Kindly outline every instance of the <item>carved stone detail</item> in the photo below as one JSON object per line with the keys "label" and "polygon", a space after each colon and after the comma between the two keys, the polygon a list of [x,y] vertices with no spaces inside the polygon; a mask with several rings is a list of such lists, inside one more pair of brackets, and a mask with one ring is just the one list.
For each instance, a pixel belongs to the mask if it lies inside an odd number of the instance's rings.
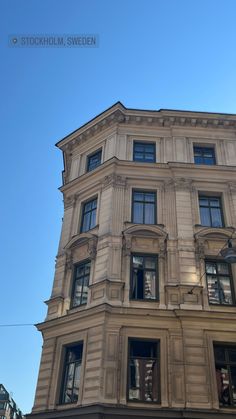
{"label": "carved stone detail", "polygon": [[95,259],[97,251],[97,238],[95,237],[90,239],[89,238],[88,245],[88,253],[90,257],[90,259]]}
{"label": "carved stone detail", "polygon": [[194,182],[190,179],[182,178],[171,178],[164,182],[165,191],[166,190],[190,190],[193,188],[192,183]]}
{"label": "carved stone detail", "polygon": [[176,178],[178,179],[174,179],[175,189],[178,190],[190,190],[192,186],[192,181],[191,179],[181,178]]}
{"label": "carved stone detail", "polygon": [[123,248],[124,254],[125,256],[129,256],[131,255],[132,243],[132,237],[130,236],[124,236],[123,239]]}
{"label": "carved stone detail", "polygon": [[106,176],[105,177],[103,183],[103,188],[110,187],[110,186],[115,187],[120,187],[125,188],[127,182],[125,178],[121,176],[114,173],[113,174]]}
{"label": "carved stone detail", "polygon": [[236,191],[236,182],[228,182],[228,186],[230,190],[230,191],[235,193]]}
{"label": "carved stone detail", "polygon": [[200,259],[205,259],[205,240],[198,240],[196,243],[196,248],[195,250],[197,262],[198,261],[202,260]]}
{"label": "carved stone detail", "polygon": [[73,260],[72,253],[70,249],[67,249],[66,252],[66,261],[65,266],[66,270],[71,270],[73,267]]}
{"label": "carved stone detail", "polygon": [[159,258],[164,259],[166,259],[167,249],[166,239],[159,239],[159,252],[158,254]]}
{"label": "carved stone detail", "polygon": [[77,201],[78,195],[76,194],[69,196],[68,197],[64,196],[64,208],[66,209],[75,205],[76,203],[76,199]]}

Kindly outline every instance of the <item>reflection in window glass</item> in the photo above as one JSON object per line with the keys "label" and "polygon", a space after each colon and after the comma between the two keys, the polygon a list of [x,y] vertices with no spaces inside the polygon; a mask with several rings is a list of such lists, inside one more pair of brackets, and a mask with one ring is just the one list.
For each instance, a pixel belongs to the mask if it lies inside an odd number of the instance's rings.
{"label": "reflection in window glass", "polygon": [[232,285],[232,281],[231,274],[229,271],[229,267],[226,263],[220,262],[214,262],[206,261],[206,275],[208,291],[208,295],[209,303],[213,304],[230,305],[234,304],[234,295]]}
{"label": "reflection in window glass", "polygon": [[78,400],[80,380],[80,372],[81,368],[82,356],[83,345],[81,344],[75,346],[66,348],[65,362],[64,375],[62,386],[61,399],[61,403],[65,404],[68,403],[76,403]]}
{"label": "reflection in window glass", "polygon": [[130,299],[148,300],[153,299],[157,299],[157,256],[143,256],[133,255],[132,258],[131,274],[130,295]]}
{"label": "reflection in window glass", "polygon": [[226,406],[236,406],[236,348],[228,346],[230,347],[216,345],[214,348],[215,358],[216,379],[219,402],[221,407]]}
{"label": "reflection in window glass", "polygon": [[159,342],[134,340],[131,340],[129,350],[129,371],[128,394],[129,400],[136,400],[146,402],[160,402],[159,374],[160,370],[159,353]]}
{"label": "reflection in window glass", "polygon": [[72,295],[72,307],[74,307],[78,306],[82,304],[86,304],[87,301],[88,291],[90,272],[90,261],[83,263],[75,267],[74,276],[74,283]]}

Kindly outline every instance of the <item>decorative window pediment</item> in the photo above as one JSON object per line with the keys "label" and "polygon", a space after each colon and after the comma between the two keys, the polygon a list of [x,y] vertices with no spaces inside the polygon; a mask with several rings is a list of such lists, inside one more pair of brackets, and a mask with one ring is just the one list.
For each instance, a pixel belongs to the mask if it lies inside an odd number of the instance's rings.
{"label": "decorative window pediment", "polygon": [[74,236],[73,236],[64,248],[67,256],[67,263],[68,267],[72,267],[73,263],[77,262],[77,260],[73,260],[73,256],[76,252],[79,249],[83,247],[86,254],[81,255],[81,260],[86,258],[93,259],[94,259],[96,255],[97,245],[97,241],[98,239],[96,235],[89,233],[82,233]]}
{"label": "decorative window pediment", "polygon": [[[160,257],[164,256],[166,250],[166,246],[167,234],[163,226],[151,225],[147,225],[133,224],[126,228],[123,232],[123,246],[125,255],[129,256],[132,251],[140,251],[148,253],[150,252],[150,248],[154,250]],[[147,248],[145,251],[145,246]]]}

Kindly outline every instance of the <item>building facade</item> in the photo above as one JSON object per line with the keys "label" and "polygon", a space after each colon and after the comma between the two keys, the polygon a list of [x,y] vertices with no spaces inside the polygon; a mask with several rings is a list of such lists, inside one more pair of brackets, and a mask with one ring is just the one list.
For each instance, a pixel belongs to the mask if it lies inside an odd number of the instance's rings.
{"label": "building facade", "polygon": [[196,418],[236,418],[236,264],[227,264],[219,252],[229,244],[236,245],[236,115],[166,110],[155,111],[127,109],[119,102],[56,144],[63,151],[64,161],[63,184],[60,189],[64,199],[64,217],[55,270],[55,276],[46,319],[37,327],[43,334],[44,342],[34,405],[28,419],[65,418]]}
{"label": "building facade", "polygon": [[13,399],[10,394],[3,385],[4,384],[0,384],[0,419],[24,419],[24,417],[21,411],[18,407]]}

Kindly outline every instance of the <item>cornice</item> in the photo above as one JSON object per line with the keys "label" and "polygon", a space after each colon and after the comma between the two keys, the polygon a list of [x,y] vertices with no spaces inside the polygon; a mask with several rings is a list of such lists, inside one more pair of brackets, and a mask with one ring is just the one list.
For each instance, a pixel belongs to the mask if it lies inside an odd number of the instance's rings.
{"label": "cornice", "polygon": [[203,128],[215,129],[219,128],[228,129],[236,129],[236,115],[186,111],[164,110],[136,110],[126,108],[119,102],[102,113],[67,136],[55,145],[65,152],[69,152],[80,143],[84,142],[95,135],[114,124],[131,125],[141,125],[159,127],[180,127]]}

